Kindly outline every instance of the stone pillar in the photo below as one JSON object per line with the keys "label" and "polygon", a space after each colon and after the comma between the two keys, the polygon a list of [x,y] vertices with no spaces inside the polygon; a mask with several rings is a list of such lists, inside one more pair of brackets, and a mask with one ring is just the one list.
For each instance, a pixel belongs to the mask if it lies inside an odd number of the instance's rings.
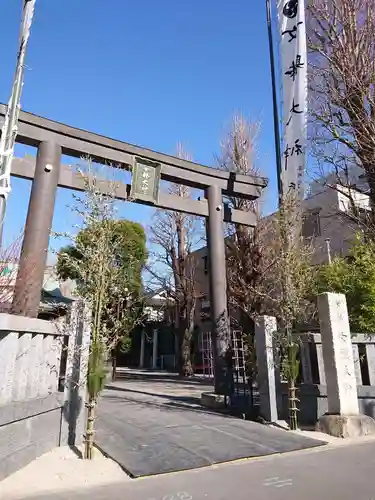
{"label": "stone pillar", "polygon": [[354,344],[352,340],[353,359],[356,381],[356,385],[361,387],[362,383],[362,377],[360,361],[360,357],[357,343]]}
{"label": "stone pillar", "polygon": [[353,354],[347,308],[345,296],[341,294],[325,293],[318,296],[319,317],[320,321],[323,355],[326,377],[328,404],[328,412],[332,414],[347,415],[358,415],[359,411]]}
{"label": "stone pillar", "polygon": [[375,421],[364,415],[359,415],[359,410],[354,361],[346,299],[344,295],[333,293],[323,293],[318,296],[318,305],[324,363],[327,389],[328,413],[319,418],[318,428],[324,432],[339,437],[352,437],[366,434],[375,433]]}
{"label": "stone pillar", "polygon": [[231,388],[231,379],[232,375],[229,371],[228,366],[228,353],[230,345],[230,328],[227,307],[226,257],[223,224],[223,205],[221,189],[217,186],[211,186],[206,189],[206,197],[208,201],[209,216],[207,220],[206,226],[208,250],[209,272],[210,298],[210,308],[212,328],[212,341],[214,357],[214,377],[215,393],[230,396]]}
{"label": "stone pillar", "polygon": [[145,344],[145,333],[143,329],[142,328],[141,334],[140,353],[140,357],[139,366],[140,368],[144,368],[144,362]]}
{"label": "stone pillar", "polygon": [[322,385],[326,385],[326,381],[324,363],[323,353],[322,344],[320,343],[316,343],[316,348],[317,358],[319,377],[319,384]]}
{"label": "stone pillar", "polygon": [[153,369],[157,369],[157,365],[158,347],[158,329],[154,329],[153,332],[153,341],[152,360],[152,367]]}
{"label": "stone pillar", "polygon": [[12,304],[12,313],[32,317],[36,317],[38,313],[48,252],[50,232],[53,218],[56,192],[58,184],[61,152],[61,146],[51,142],[43,142],[39,144],[34,179],[32,185],[21,255]]}
{"label": "stone pillar", "polygon": [[273,343],[274,335],[277,330],[277,322],[275,317],[267,316],[260,316],[255,323],[255,343],[257,364],[258,376],[258,382],[260,397],[260,414],[266,421],[275,422],[278,420],[275,366]]}
{"label": "stone pillar", "polygon": [[61,437],[62,444],[67,444],[71,446],[81,444],[83,441],[86,423],[86,407],[85,407],[87,391],[87,373],[90,348],[90,312],[82,300],[72,303],[70,314],[66,324],[66,330],[69,334],[64,392],[64,402],[63,417]]}

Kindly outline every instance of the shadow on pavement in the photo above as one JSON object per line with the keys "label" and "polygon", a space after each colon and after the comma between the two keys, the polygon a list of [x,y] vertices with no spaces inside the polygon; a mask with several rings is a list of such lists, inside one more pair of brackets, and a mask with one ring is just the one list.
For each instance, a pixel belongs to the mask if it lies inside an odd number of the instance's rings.
{"label": "shadow on pavement", "polygon": [[193,404],[199,404],[200,398],[192,396],[178,396],[166,394],[151,392],[143,391],[141,390],[131,389],[124,387],[119,387],[113,384],[109,384],[104,388],[111,391],[116,391],[129,393],[136,394],[140,394],[153,397],[159,397],[163,399],[167,399],[171,400],[189,402]]}
{"label": "shadow on pavement", "polygon": [[213,385],[213,379],[195,376],[189,377],[184,377],[177,374],[171,374],[149,371],[146,370],[142,372],[138,370],[134,372],[130,370],[124,372],[118,371],[116,375],[116,379],[120,381],[137,381],[150,382],[154,381],[159,382],[166,382],[180,384],[182,383],[188,385],[206,385],[208,386]]}
{"label": "shadow on pavement", "polygon": [[191,406],[193,404],[199,405],[199,400],[196,398],[172,397],[165,395],[152,395],[163,399],[170,400],[165,402],[158,402],[144,401],[137,399],[132,399],[131,397],[121,396],[113,396],[104,394],[102,397],[104,400],[116,402],[120,401],[149,408],[156,408],[163,409],[167,411],[174,411],[178,412],[182,411],[198,413],[209,415],[219,415],[228,418],[239,419],[234,415],[230,414],[229,410],[211,410],[203,407]]}
{"label": "shadow on pavement", "polygon": [[183,401],[187,403],[195,404],[199,404],[199,398],[192,396],[174,396],[171,394],[162,394],[153,392],[141,391],[134,389],[129,389],[126,387],[118,387],[114,385],[108,385],[105,387],[107,391],[111,391],[126,392],[132,394],[142,394],[146,396],[150,396],[165,399],[169,399],[173,401]]}

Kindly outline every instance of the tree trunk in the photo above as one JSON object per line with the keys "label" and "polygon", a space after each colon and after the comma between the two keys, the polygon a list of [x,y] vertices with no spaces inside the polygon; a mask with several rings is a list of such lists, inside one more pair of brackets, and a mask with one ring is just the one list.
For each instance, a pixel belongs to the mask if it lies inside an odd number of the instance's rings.
{"label": "tree trunk", "polygon": [[88,402],[86,405],[88,411],[87,412],[86,434],[84,458],[92,460],[93,456],[94,432],[95,411],[97,402],[96,398],[90,397]]}
{"label": "tree trunk", "polygon": [[189,297],[184,313],[184,318],[182,319],[180,325],[184,327],[181,330],[182,339],[181,340],[181,354],[182,364],[180,373],[184,376],[189,376],[193,375],[194,371],[192,361],[191,350],[193,334],[194,330],[195,318],[195,312],[196,302],[195,297]]}
{"label": "tree trunk", "polygon": [[368,226],[368,234],[371,238],[375,239],[375,177],[372,171],[374,167],[372,166],[368,166],[366,171],[367,177],[367,181],[369,185],[370,191],[369,189],[370,206],[371,210],[369,216],[370,220]]}
{"label": "tree trunk", "polygon": [[189,328],[185,328],[184,331],[182,340],[181,351],[182,364],[181,369],[181,374],[184,376],[191,376],[193,373],[193,368],[191,358],[191,344],[192,334]]}

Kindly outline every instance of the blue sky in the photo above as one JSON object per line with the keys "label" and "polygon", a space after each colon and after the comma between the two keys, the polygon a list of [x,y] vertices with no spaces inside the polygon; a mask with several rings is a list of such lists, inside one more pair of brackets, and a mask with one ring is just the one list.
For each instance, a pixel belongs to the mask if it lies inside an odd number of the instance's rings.
{"label": "blue sky", "polygon": [[[270,177],[271,186],[266,197],[268,211],[276,204],[272,110],[267,33],[264,0],[192,0],[188,1],[156,0],[36,0],[35,18],[29,43],[24,88],[22,98],[22,109],[71,125],[171,154],[175,152],[177,143],[181,141],[197,162],[213,166],[215,152],[219,150],[220,139],[234,112],[240,112],[250,119],[262,121],[259,164],[264,175]],[[8,102],[15,64],[22,0],[1,0],[0,5],[1,33],[0,59],[1,63],[0,102]],[[24,226],[31,183],[13,179],[5,226],[5,238],[10,241]],[[53,227],[54,231],[68,231],[73,221],[66,206],[71,200],[70,191],[58,190]],[[153,209],[134,204],[122,204],[119,215],[148,225]],[[22,155],[26,148],[18,148],[17,152]]]}

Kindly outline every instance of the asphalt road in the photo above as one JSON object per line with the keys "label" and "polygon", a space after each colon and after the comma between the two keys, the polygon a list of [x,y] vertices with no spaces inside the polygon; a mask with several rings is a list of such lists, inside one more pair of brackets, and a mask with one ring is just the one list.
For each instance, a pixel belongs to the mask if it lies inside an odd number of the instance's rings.
{"label": "asphalt road", "polygon": [[98,489],[91,489],[34,497],[23,497],[23,500],[118,500],[223,500],[234,498],[238,500],[310,500],[375,500],[375,441],[349,446],[323,447],[253,460],[247,460],[176,473],[132,480],[121,484],[111,485]]}

